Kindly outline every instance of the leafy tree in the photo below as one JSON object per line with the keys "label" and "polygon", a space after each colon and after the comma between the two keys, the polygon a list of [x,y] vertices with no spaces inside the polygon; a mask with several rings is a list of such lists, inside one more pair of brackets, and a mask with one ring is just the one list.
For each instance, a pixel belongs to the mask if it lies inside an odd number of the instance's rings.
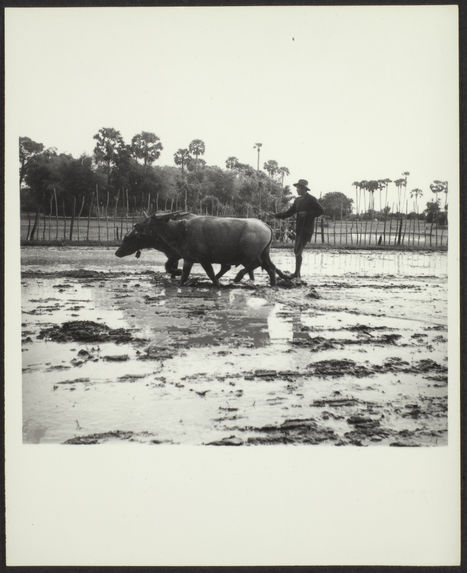
{"label": "leafy tree", "polygon": [[240,175],[240,173],[246,176],[253,177],[255,176],[257,172],[255,171],[253,167],[247,164],[238,162],[235,167],[235,169]]}
{"label": "leafy tree", "polygon": [[349,198],[342,192],[327,192],[320,200],[320,204],[322,205],[325,215],[333,218],[333,219],[346,217],[351,214],[353,200]]}
{"label": "leafy tree", "polygon": [[440,204],[440,200],[438,197],[435,201],[427,202],[426,204],[426,208],[424,212],[426,216],[426,220],[431,223],[437,222],[441,224],[444,224],[446,220],[446,214],[443,212],[441,212]]}
{"label": "leafy tree", "polygon": [[29,163],[25,178],[26,183],[30,189],[35,211],[35,217],[33,226],[29,238],[33,240],[38,223],[40,214],[46,207],[49,202],[50,197],[55,188],[59,186],[60,177],[59,177],[57,156],[50,153],[45,153],[41,154],[37,154]]}
{"label": "leafy tree", "polygon": [[94,151],[95,160],[97,164],[102,164],[105,166],[107,177],[107,181],[110,182],[111,169],[115,166],[121,154],[125,149],[125,144],[120,132],[112,128],[101,128],[97,134],[95,134],[93,138],[97,141]]}
{"label": "leafy tree", "polygon": [[205,152],[205,145],[203,141],[199,139],[195,139],[193,140],[192,140],[188,147],[189,153],[195,157],[195,163],[194,168],[196,172],[198,169],[198,158],[199,156],[204,154]]}
{"label": "leafy tree", "polygon": [[232,156],[231,156],[227,158],[225,164],[227,169],[235,169],[239,163],[238,159],[236,157]]}
{"label": "leafy tree", "polygon": [[[197,174],[198,174],[198,171],[199,167],[204,168],[206,165],[206,161],[202,159],[194,159],[190,157],[187,162],[187,169],[189,172],[193,172]],[[202,175],[199,176],[202,178]]]}
{"label": "leafy tree", "polygon": [[143,161],[144,166],[152,165],[153,162],[158,159],[163,148],[161,141],[154,133],[142,131],[141,133],[134,136],[131,142],[131,152],[134,157]]}
{"label": "leafy tree", "polygon": [[[117,149],[113,160],[114,166],[109,176],[108,181],[114,192],[119,189],[124,188],[128,188],[132,172],[139,166],[138,162],[132,155],[130,146],[122,145]],[[147,173],[147,166],[143,166],[142,172],[144,177]]]}
{"label": "leafy tree", "polygon": [[213,196],[217,198],[220,204],[227,204],[231,202],[235,196],[235,173],[231,171],[225,171],[214,165],[203,170],[202,188],[203,192],[206,196]]}
{"label": "leafy tree", "polygon": [[89,197],[94,190],[97,184],[102,183],[98,174],[92,168],[92,158],[83,154],[78,160],[70,156],[61,155],[58,158],[56,166],[57,172],[57,179],[56,186],[67,213],[72,213],[74,208],[77,208],[79,213],[82,206],[85,210],[89,208]]}
{"label": "leafy tree", "polygon": [[45,146],[41,143],[37,143],[28,137],[19,137],[19,151],[20,169],[19,173],[20,177],[20,188],[24,180],[26,174],[27,168],[30,162],[34,157],[43,152]]}

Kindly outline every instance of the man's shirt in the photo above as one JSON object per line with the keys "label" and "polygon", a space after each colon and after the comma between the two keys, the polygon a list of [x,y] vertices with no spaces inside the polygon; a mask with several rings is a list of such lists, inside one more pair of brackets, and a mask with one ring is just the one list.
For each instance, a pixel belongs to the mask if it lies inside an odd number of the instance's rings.
{"label": "man's shirt", "polygon": [[296,222],[296,231],[297,235],[302,234],[312,234],[314,229],[314,219],[323,214],[323,210],[316,198],[306,192],[305,194],[296,198],[290,208],[283,212],[275,214],[275,217],[281,219],[287,218],[295,214],[297,215]]}

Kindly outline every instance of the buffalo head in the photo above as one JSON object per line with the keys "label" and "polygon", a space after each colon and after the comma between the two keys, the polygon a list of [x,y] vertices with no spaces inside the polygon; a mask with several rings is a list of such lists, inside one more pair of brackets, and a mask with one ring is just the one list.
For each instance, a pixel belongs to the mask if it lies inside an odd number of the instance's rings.
{"label": "buffalo head", "polygon": [[157,213],[135,224],[133,228],[127,233],[123,239],[122,243],[115,253],[116,256],[123,257],[136,253],[136,257],[139,258],[141,249],[152,248],[165,252],[169,257],[174,255],[169,246],[160,235],[159,232],[167,222],[193,218],[193,214],[181,211],[167,213]]}
{"label": "buffalo head", "polygon": [[134,225],[134,227],[124,236],[122,243],[115,253],[116,257],[124,257],[135,253],[139,258],[141,249],[153,247],[154,240],[150,232],[150,218],[147,219]]}

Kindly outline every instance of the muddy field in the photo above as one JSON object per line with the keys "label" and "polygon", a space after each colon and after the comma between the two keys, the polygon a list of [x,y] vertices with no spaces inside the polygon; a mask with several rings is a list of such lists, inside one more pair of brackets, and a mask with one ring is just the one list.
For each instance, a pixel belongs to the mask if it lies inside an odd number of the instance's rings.
{"label": "muddy field", "polygon": [[[447,437],[447,254],[443,253],[305,251],[302,284],[284,282],[270,289],[266,273],[257,272],[255,284],[245,279],[240,285],[233,285],[234,269],[225,276],[220,290],[212,286],[200,266],[193,266],[191,286],[181,288],[163,272],[163,254],[145,251],[139,259],[114,257],[114,249],[30,247],[22,249],[23,440],[27,443],[94,444],[126,441],[151,444],[234,445],[295,444],[415,446],[446,445]],[[274,250],[271,256],[278,267],[291,271],[294,263],[291,250]]]}

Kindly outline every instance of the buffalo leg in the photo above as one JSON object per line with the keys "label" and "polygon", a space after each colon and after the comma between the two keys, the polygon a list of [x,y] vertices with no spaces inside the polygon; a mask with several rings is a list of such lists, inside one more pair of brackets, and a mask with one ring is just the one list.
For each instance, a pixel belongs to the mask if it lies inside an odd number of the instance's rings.
{"label": "buffalo leg", "polygon": [[166,262],[165,264],[165,268],[166,272],[172,276],[177,276],[181,275],[181,270],[177,268],[178,266],[178,258],[174,257],[169,257]]}
{"label": "buffalo leg", "polygon": [[276,271],[280,277],[282,273],[278,270],[272,262],[269,255],[269,249],[265,249],[262,255],[262,266],[267,272],[270,278],[270,285],[275,287],[276,281]]}
{"label": "buffalo leg", "polygon": [[279,269],[274,265],[270,258],[269,249],[267,249],[263,252],[262,257],[262,265],[268,273],[269,275],[269,271],[268,268],[269,268],[273,269],[276,274],[282,279],[286,279],[290,278],[286,275]]}
{"label": "buffalo leg", "polygon": [[215,274],[212,266],[209,262],[207,263],[201,263],[203,268],[207,274],[208,276],[212,281],[215,286],[220,286],[218,279]]}
{"label": "buffalo leg", "polygon": [[220,271],[216,274],[216,279],[217,279],[221,278],[224,274],[230,270],[231,266],[231,265],[222,264],[221,267]]}
{"label": "buffalo leg", "polygon": [[[255,279],[253,269],[242,268],[237,274],[234,280],[234,282],[240,282],[247,273],[248,273],[251,280],[254,281]],[[257,265],[255,268],[260,265]]]}
{"label": "buffalo leg", "polygon": [[235,284],[241,281],[245,275],[246,274],[248,273],[251,279],[254,280],[254,274],[253,272],[259,265],[260,267],[259,263],[253,263],[249,265],[245,265],[245,268],[241,269],[237,274],[234,280]]}
{"label": "buffalo leg", "polygon": [[271,262],[272,266],[273,264],[274,269],[278,276],[282,279],[288,279],[288,276],[285,274],[279,269]]}
{"label": "buffalo leg", "polygon": [[193,262],[185,260],[184,259],[183,265],[183,269],[181,277],[180,284],[183,285],[185,284],[189,276],[191,269],[193,265]]}
{"label": "buffalo leg", "polygon": [[[238,274],[237,272],[236,278],[234,282],[240,282],[245,274],[248,272],[250,279],[254,281],[255,280],[253,271],[247,271],[246,269],[242,269]],[[219,279],[220,278],[227,272],[231,269],[231,265],[222,264],[221,267],[220,271],[216,274],[216,278]]]}

